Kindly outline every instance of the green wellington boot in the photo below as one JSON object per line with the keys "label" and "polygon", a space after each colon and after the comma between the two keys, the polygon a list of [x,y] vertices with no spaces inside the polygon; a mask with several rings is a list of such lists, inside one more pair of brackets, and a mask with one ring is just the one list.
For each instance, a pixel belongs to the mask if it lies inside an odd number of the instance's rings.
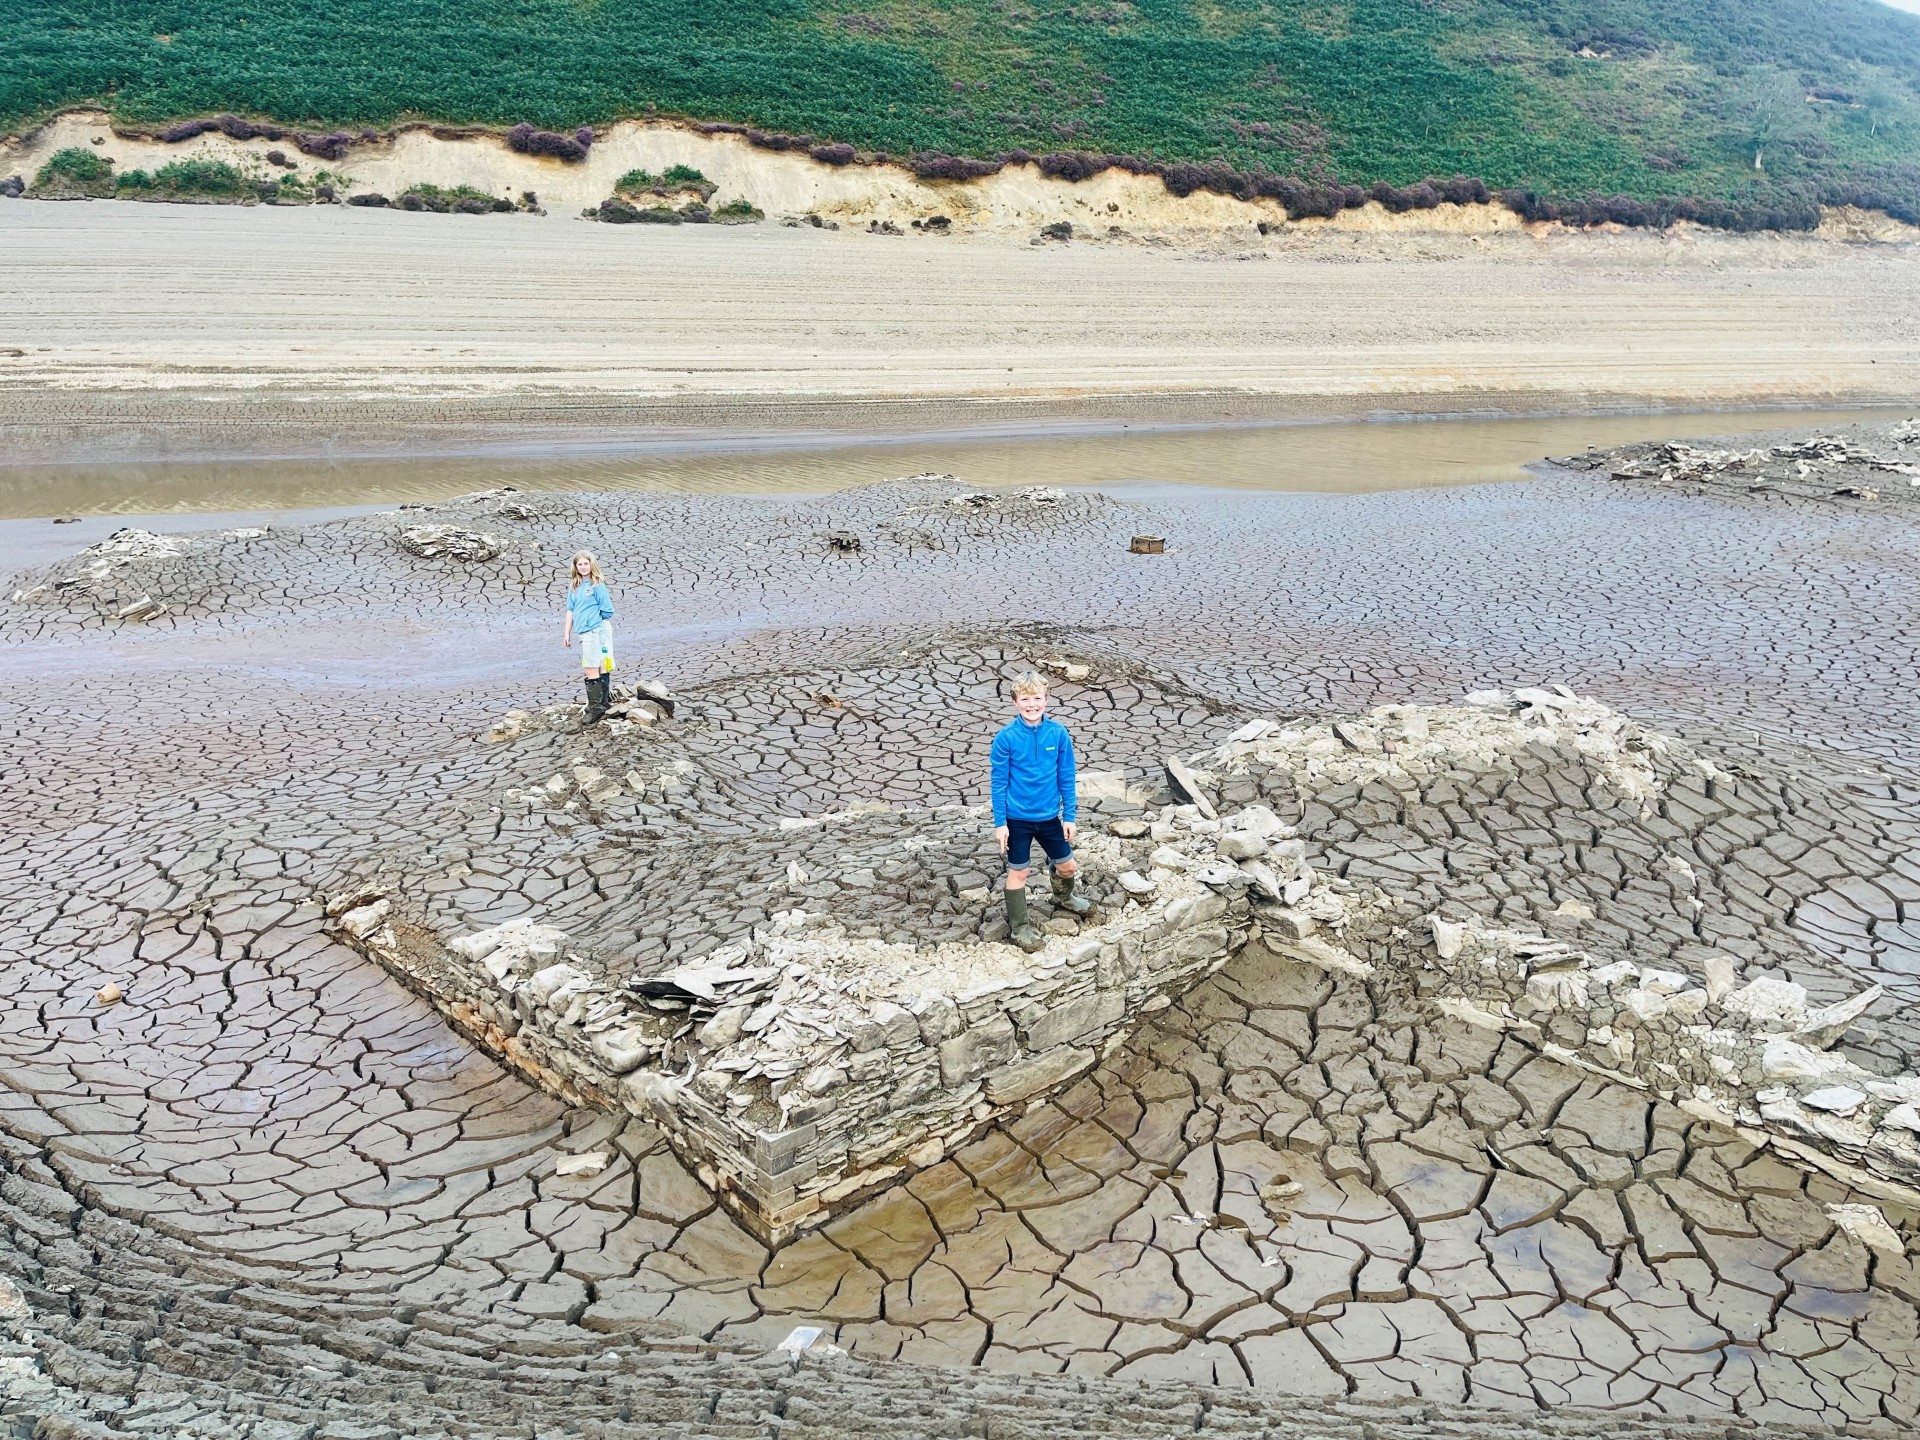
{"label": "green wellington boot", "polygon": [[1022,888],[1004,890],[1005,905],[1011,932],[1009,941],[1030,954],[1039,950],[1044,943],[1044,937],[1029,919],[1026,890]]}
{"label": "green wellington boot", "polygon": [[606,714],[608,706],[607,694],[609,682],[605,676],[589,676],[584,678],[587,700],[582,722],[585,727],[596,723]]}
{"label": "green wellington boot", "polygon": [[1077,870],[1074,875],[1068,876],[1053,875],[1051,882],[1055,908],[1078,917],[1084,917],[1091,913],[1094,904],[1086,897],[1076,894]]}

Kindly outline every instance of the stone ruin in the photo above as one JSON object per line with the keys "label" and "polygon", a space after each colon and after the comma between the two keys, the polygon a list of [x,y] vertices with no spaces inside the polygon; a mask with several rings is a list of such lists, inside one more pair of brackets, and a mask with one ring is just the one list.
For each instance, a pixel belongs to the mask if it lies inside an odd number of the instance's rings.
{"label": "stone ruin", "polygon": [[[556,1095],[651,1120],[702,1182],[764,1241],[782,1243],[846,1206],[941,1160],[983,1130],[1056,1092],[1124,1044],[1133,1027],[1251,948],[1415,996],[1440,1014],[1507,1033],[1555,1060],[1635,1087],[1905,1208],[1920,1207],[1920,1081],[1904,1043],[1844,1044],[1885,993],[1830,965],[1809,985],[1767,971],[1806,965],[1808,947],[1742,885],[1739,856],[1710,876],[1697,856],[1739,838],[1766,858],[1756,814],[1778,814],[1760,775],[1558,688],[1476,692],[1458,706],[1385,706],[1359,718],[1252,719],[1216,750],[1164,761],[1164,788],[1094,775],[1078,842],[1097,909],[1085,923],[1052,916],[1044,949],[1028,957],[993,934],[997,896],[976,861],[985,815],[961,806],[900,813],[882,805],[773,823],[756,835],[708,837],[718,876],[776,862],[790,900],[688,961],[637,960],[621,934],[639,912],[573,904],[570,918],[533,912],[478,928],[393,866],[336,888],[327,905],[334,931],[430,998],[463,1032]],[[935,903],[900,889],[896,932],[879,934],[810,899],[811,867],[832,854],[891,857],[855,874],[852,889],[883,889],[917,874],[957,877]],[[635,837],[568,824],[597,892],[619,895]],[[1869,1205],[1847,1222],[1867,1244],[1899,1250],[1905,1242]],[[525,716],[494,731],[504,741],[525,731]],[[596,769],[580,790],[612,786]]]}

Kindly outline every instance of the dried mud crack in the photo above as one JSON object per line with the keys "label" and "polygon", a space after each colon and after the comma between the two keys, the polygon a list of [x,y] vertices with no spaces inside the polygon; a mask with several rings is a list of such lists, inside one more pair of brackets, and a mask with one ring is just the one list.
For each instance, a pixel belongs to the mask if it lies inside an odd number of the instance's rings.
{"label": "dried mud crack", "polygon": [[[1920,576],[1910,522],[1891,510],[1676,494],[1559,471],[1500,491],[1120,502],[1041,489],[980,503],[940,476],[805,501],[486,494],[395,515],[185,538],[127,534],[11,584],[0,618],[7,786],[0,931],[0,1419],[17,1435],[1705,1435],[1911,1429],[1920,1406],[1920,1296],[1912,1177],[1920,782],[1902,757]],[[1060,918],[1032,961],[999,942],[979,759],[1013,671],[1045,666],[1090,775],[1082,817],[1097,914]],[[628,660],[665,685],[595,732],[576,732],[553,632],[553,575],[582,542],[610,560]],[[718,1151],[685,1133],[688,1095],[715,1115],[816,1132],[814,1205],[778,1224],[726,1194]],[[769,1353],[797,1325],[825,1331],[803,1357]],[[1168,534],[1173,554],[1128,555],[1139,531]]]}

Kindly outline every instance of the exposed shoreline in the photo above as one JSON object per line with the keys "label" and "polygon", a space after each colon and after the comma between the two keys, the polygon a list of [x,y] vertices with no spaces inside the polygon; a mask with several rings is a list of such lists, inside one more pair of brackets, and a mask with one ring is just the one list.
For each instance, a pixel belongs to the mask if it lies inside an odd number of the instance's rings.
{"label": "exposed shoreline", "polygon": [[0,275],[0,455],[10,464],[202,456],[399,453],[709,440],[716,436],[888,435],[1082,425],[1243,423],[1431,415],[1587,414],[1912,404],[1920,390],[1920,251],[1766,236],[1298,234],[1195,250],[1134,244],[1011,246],[994,236],[886,237],[776,227],[616,227],[529,216],[446,216],[343,209],[0,203],[0,243],[17,262]]}

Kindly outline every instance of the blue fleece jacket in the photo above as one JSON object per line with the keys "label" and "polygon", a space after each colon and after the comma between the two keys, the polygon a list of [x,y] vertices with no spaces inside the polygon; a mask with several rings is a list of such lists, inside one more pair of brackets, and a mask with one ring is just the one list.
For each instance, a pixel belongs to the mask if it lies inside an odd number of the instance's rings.
{"label": "blue fleece jacket", "polygon": [[1025,820],[1061,819],[1066,822],[1077,821],[1074,750],[1066,728],[1046,716],[1035,726],[1017,717],[997,733],[991,748],[991,795],[994,826],[1005,824],[1009,817]]}
{"label": "blue fleece jacket", "polygon": [[568,605],[572,620],[573,632],[576,636],[585,634],[599,627],[603,621],[613,618],[614,610],[607,587],[599,582],[570,585],[568,593]]}

